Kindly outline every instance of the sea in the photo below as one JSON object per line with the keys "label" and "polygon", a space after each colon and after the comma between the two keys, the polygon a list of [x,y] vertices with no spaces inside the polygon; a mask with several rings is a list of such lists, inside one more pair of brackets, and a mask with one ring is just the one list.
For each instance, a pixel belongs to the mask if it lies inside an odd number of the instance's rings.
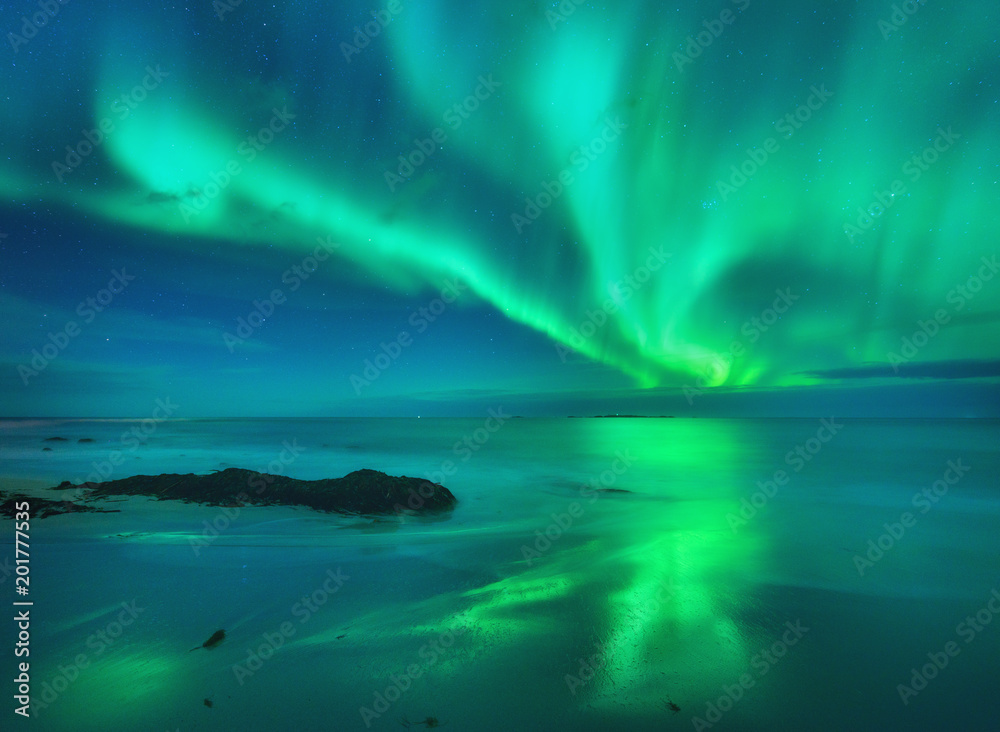
{"label": "sea", "polygon": [[234,466],[303,479],[335,478],[361,468],[435,480],[459,499],[454,510],[442,515],[343,516],[294,507],[219,507],[130,496],[91,503],[110,511],[32,518],[15,547],[15,520],[0,518],[1,729],[101,731],[446,729],[450,732],[529,730],[1000,730],[1000,421],[977,420],[597,418],[521,419],[498,407],[468,419],[70,420],[25,419],[0,421],[0,489],[39,497],[83,498],[82,491],[51,491],[63,481],[112,480],[139,474],[202,473]]}

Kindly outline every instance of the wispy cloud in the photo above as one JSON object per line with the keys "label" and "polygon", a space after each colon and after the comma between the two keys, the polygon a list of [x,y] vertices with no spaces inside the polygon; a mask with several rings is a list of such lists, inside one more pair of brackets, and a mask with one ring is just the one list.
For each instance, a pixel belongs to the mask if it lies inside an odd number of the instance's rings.
{"label": "wispy cloud", "polygon": [[931,362],[912,362],[893,365],[887,364],[872,364],[854,367],[815,370],[800,372],[804,375],[822,379],[862,379],[885,378],[920,379],[959,379],[1000,377],[1000,360],[955,359]]}

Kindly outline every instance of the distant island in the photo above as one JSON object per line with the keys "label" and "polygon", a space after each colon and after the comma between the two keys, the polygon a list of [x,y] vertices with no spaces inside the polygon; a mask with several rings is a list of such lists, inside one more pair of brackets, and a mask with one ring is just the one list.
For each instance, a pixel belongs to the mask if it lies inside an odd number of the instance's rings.
{"label": "distant island", "polygon": [[675,415],[647,415],[625,414],[616,414],[612,415],[593,415],[589,417],[582,417],[575,415],[570,415],[569,418],[647,418],[654,419],[675,418]]}

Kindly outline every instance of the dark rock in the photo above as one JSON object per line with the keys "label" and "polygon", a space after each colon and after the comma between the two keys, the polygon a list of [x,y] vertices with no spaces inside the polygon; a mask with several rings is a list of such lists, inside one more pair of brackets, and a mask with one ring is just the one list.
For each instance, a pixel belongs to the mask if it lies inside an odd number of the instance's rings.
{"label": "dark rock", "polygon": [[69,440],[63,437],[56,436],[50,437],[45,439],[44,442],[65,442]]}
{"label": "dark rock", "polygon": [[342,478],[307,481],[238,468],[229,468],[207,475],[185,474],[140,475],[99,483],[85,483],[79,486],[65,481],[54,489],[61,490],[81,488],[86,491],[86,501],[116,495],[146,495],[162,500],[174,499],[189,502],[220,506],[269,505],[302,505],[319,511],[349,514],[374,515],[400,513],[433,513],[452,509],[458,501],[447,488],[420,478],[390,476],[378,471],[366,469],[355,471]]}
{"label": "dark rock", "polygon": [[225,630],[221,629],[214,633],[202,644],[191,649],[192,652],[201,648],[211,649],[217,646],[226,638]]}
{"label": "dark rock", "polygon": [[96,441],[92,438],[80,438],[79,440],[78,438],[78,443],[92,443]]}
{"label": "dark rock", "polygon": [[29,505],[29,514],[32,519],[39,519],[58,514],[84,512],[118,512],[118,510],[101,509],[68,501],[56,501],[49,499],[29,496],[19,493],[6,494],[0,490],[0,515],[14,520],[17,512],[16,505],[21,502],[27,501]]}
{"label": "dark rock", "polygon": [[42,448],[42,451],[52,451],[52,448],[48,447],[44,447],[46,448]]}

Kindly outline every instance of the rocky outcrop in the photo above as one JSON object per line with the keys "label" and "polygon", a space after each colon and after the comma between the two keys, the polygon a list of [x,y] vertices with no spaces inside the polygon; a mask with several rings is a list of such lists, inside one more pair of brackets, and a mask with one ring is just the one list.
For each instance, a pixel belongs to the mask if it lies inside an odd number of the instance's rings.
{"label": "rocky outcrop", "polygon": [[5,493],[0,490],[0,516],[12,519],[16,518],[16,514],[20,512],[17,507],[26,503],[29,507],[29,514],[31,519],[45,518],[49,516],[67,513],[92,512],[118,512],[118,509],[104,509],[81,504],[70,501],[56,501],[49,499],[31,496],[20,493]]}
{"label": "rocky outcrop", "polygon": [[378,471],[366,469],[355,471],[341,478],[308,481],[237,468],[230,468],[206,475],[186,474],[139,475],[117,480],[79,485],[64,481],[55,490],[79,490],[84,501],[123,495],[142,495],[164,500],[174,500],[220,506],[237,506],[300,505],[320,511],[348,514],[375,515],[402,513],[433,513],[451,510],[458,501],[446,487],[420,478],[390,476]]}

